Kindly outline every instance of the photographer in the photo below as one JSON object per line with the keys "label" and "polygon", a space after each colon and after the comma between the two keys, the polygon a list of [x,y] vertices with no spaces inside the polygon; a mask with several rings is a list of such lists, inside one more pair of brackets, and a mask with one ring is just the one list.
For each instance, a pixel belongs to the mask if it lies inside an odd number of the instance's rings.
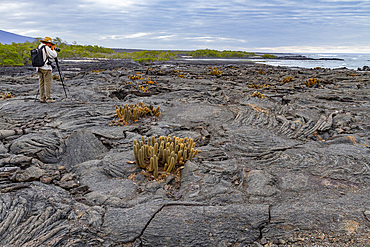
{"label": "photographer", "polygon": [[43,54],[43,61],[45,61],[44,65],[42,67],[38,67],[37,70],[39,77],[39,83],[40,101],[43,103],[52,103],[56,101],[51,98],[52,78],[52,68],[55,67],[50,60],[50,59],[54,59],[57,57],[57,53],[55,49],[55,45],[50,37],[45,37],[44,40],[40,40],[41,44],[37,47],[42,49],[44,45],[45,46]]}

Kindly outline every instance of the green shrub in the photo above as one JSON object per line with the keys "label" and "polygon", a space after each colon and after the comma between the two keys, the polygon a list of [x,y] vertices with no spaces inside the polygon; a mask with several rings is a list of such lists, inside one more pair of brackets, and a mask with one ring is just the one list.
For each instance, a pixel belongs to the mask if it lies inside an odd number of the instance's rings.
{"label": "green shrub", "polygon": [[276,58],[274,55],[270,54],[266,54],[262,55],[262,58],[266,58],[271,59]]}
{"label": "green shrub", "polygon": [[114,55],[114,57],[116,57],[124,59],[132,59],[135,61],[142,63],[150,63],[156,61],[163,61],[177,58],[177,54],[173,52],[165,51],[138,51],[140,52],[124,53],[119,53],[119,55]]}
{"label": "green shrub", "polygon": [[[151,63],[155,61],[174,60],[178,58],[179,54],[184,55],[189,55],[195,57],[226,58],[244,58],[256,55],[255,54],[242,51],[222,51],[207,49],[202,49],[194,51],[150,51],[126,52],[119,53],[114,51],[113,49],[101,47],[96,45],[78,45],[73,42],[74,44],[68,44],[60,38],[57,37],[52,40],[61,50],[58,54],[58,58],[98,58],[121,59],[130,59],[142,63]],[[35,42],[15,43],[8,45],[4,45],[0,44],[0,66],[14,66],[29,65],[31,64],[30,51],[38,46],[43,38],[36,38]]]}
{"label": "green shrub", "polygon": [[198,50],[189,52],[188,55],[190,55],[194,57],[202,57],[221,58],[244,58],[256,55],[254,53],[250,53],[242,51],[225,51],[227,50],[222,51],[206,49],[203,50]]}
{"label": "green shrub", "polygon": [[4,45],[0,44],[0,65],[3,66],[22,66],[23,64],[23,60],[21,54],[18,53],[16,47],[12,45]]}

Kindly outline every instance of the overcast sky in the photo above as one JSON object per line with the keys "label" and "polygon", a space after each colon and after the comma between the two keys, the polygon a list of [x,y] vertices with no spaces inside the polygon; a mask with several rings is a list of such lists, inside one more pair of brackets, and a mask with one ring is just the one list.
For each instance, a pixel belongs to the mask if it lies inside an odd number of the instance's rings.
{"label": "overcast sky", "polygon": [[114,48],[169,49],[185,50],[204,49],[286,52],[365,52],[370,53],[370,0],[223,0],[204,1],[198,0],[56,0],[0,0],[0,30],[33,37],[59,37],[70,43],[97,45]]}

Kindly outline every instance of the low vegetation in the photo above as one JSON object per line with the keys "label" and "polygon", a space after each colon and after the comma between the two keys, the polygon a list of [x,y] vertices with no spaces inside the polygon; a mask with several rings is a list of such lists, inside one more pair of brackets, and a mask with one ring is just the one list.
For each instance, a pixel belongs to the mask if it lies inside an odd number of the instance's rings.
{"label": "low vegetation", "polygon": [[269,54],[265,54],[261,56],[263,57],[262,58],[272,59],[276,58],[275,55]]}
{"label": "low vegetation", "polygon": [[254,53],[247,52],[241,51],[222,51],[207,49],[202,49],[204,50],[199,50],[187,52],[185,55],[186,55],[198,58],[210,58],[208,57],[215,58],[246,58],[257,55]]}
{"label": "low vegetation", "polygon": [[220,76],[222,72],[215,67],[210,67],[212,68],[208,68],[210,69],[210,73],[211,75]]}
{"label": "low vegetation", "polygon": [[126,125],[128,124],[137,122],[139,119],[147,117],[159,117],[161,113],[160,112],[160,107],[155,108],[155,107],[151,105],[143,104],[143,102],[139,102],[138,104],[133,104],[129,105],[127,104],[123,106],[117,106],[116,104],[116,115],[118,119],[111,122],[111,125]]}
{"label": "low vegetation", "polygon": [[0,101],[3,100],[11,98],[13,98],[13,95],[12,97],[11,93],[4,92],[6,93],[1,92],[0,95]]}
{"label": "low vegetation", "polygon": [[[31,65],[30,51],[35,48],[40,44],[39,39],[35,40],[37,41],[32,42],[18,43],[14,43],[7,45],[0,43],[0,66],[16,66]],[[115,53],[112,49],[89,45],[84,46],[82,45],[70,45],[63,41],[59,38],[55,38],[53,41],[61,50],[58,54],[58,58],[107,58],[112,57]]]}
{"label": "low vegetation", "polygon": [[[84,58],[96,58],[119,59],[130,59],[142,63],[151,63],[155,61],[168,60],[173,60],[178,58],[181,56],[190,56],[194,58],[247,58],[257,55],[254,53],[239,51],[221,51],[209,49],[203,49],[192,51],[160,51],[146,50],[134,52],[117,52],[112,49],[94,45],[79,45],[74,42],[74,44],[68,44],[60,38],[52,39],[61,50],[58,54],[58,58],[71,58],[75,59]],[[30,50],[38,46],[40,38],[33,42],[5,44],[0,44],[0,66],[18,66],[29,65],[31,64],[30,57]],[[267,57],[271,55],[266,54],[262,57]]]}
{"label": "low vegetation", "polygon": [[320,83],[319,79],[315,78],[309,78],[305,83],[306,87],[311,87],[316,86]]}
{"label": "low vegetation", "polygon": [[160,176],[165,178],[170,172],[177,174],[180,170],[184,168],[184,164],[189,160],[192,160],[200,150],[195,149],[195,144],[192,138],[184,137],[186,138],[181,138],[169,135],[167,136],[162,136],[157,139],[153,136],[147,140],[143,137],[139,140],[135,139],[133,143],[133,147],[135,162],[139,168],[144,169],[157,178]]}

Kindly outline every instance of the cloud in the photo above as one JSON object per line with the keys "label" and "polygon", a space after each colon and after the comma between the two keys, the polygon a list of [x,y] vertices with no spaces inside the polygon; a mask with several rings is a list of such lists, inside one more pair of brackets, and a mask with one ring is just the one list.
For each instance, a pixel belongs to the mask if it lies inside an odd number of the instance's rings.
{"label": "cloud", "polygon": [[279,47],[283,49],[287,47],[322,47],[326,46],[363,47],[369,44],[370,34],[370,1],[366,0],[349,1],[339,0],[308,0],[304,1],[290,0],[230,0],[208,1],[190,0],[186,1],[172,0],[130,0],[120,1],[90,0],[41,0],[37,1],[29,0],[19,0],[15,3],[10,0],[2,0],[0,7],[0,14],[1,18],[0,29],[24,35],[36,37],[50,36],[85,44],[96,44],[109,47],[137,47],[154,49],[166,46],[190,49],[202,47],[217,49],[238,49],[247,45],[246,49],[257,47]]}
{"label": "cloud", "polygon": [[11,9],[11,11],[18,10],[22,12],[24,12],[20,10],[24,10],[24,8],[29,6],[31,4],[24,2],[19,2],[10,1],[4,0],[0,6],[0,12],[6,14],[4,13],[13,14],[17,14],[15,13],[9,13]]}
{"label": "cloud", "polygon": [[143,1],[134,0],[116,1],[110,1],[109,3],[105,0],[83,0],[78,4],[85,7],[88,6],[95,6],[101,8],[107,8],[111,9],[132,7],[133,6],[143,2]]}
{"label": "cloud", "polygon": [[222,37],[203,36],[197,36],[199,37],[185,37],[182,39],[187,40],[195,41],[206,42],[225,42],[229,41],[236,42],[240,42],[244,43],[248,41],[241,39],[228,38]]}
{"label": "cloud", "polygon": [[151,33],[150,33],[141,32],[132,34],[124,35],[114,35],[106,36],[102,36],[99,38],[103,40],[107,39],[116,40],[128,39],[141,38],[150,35]]}
{"label": "cloud", "polygon": [[161,34],[149,32],[138,32],[140,33],[136,33],[125,35],[119,35],[101,36],[100,39],[103,40],[117,40],[132,39],[136,39],[145,37],[146,39],[161,40],[169,40],[173,38],[177,37],[177,35],[171,34]]}
{"label": "cloud", "polygon": [[27,18],[26,12],[25,10],[31,6],[29,3],[18,2],[10,1],[6,1],[0,4],[0,14],[2,21],[4,24],[9,23],[13,21],[20,20],[27,20],[28,16]]}
{"label": "cloud", "polygon": [[177,36],[175,35],[158,35],[160,36],[155,36],[150,38],[155,40],[157,39],[160,40],[171,40]]}

